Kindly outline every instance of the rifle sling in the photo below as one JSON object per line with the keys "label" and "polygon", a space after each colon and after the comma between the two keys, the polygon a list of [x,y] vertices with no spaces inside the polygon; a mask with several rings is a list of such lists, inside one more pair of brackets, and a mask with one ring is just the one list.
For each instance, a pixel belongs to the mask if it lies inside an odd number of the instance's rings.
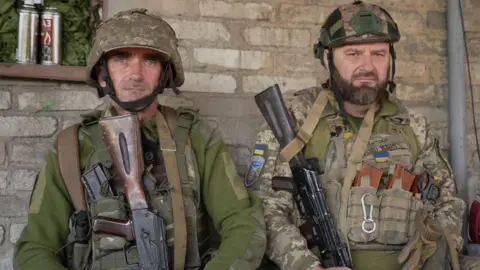
{"label": "rifle sling", "polygon": [[309,110],[306,118],[304,122],[296,136],[292,141],[281,150],[280,155],[284,161],[289,161],[299,152],[303,149],[310,139],[319,121],[328,102],[328,91],[320,91],[313,105]]}
{"label": "rifle sling", "polygon": [[174,269],[183,269],[185,262],[187,233],[185,212],[180,177],[177,162],[176,151],[177,151],[175,142],[172,138],[169,128],[164,116],[158,111],[157,112],[156,118],[158,137],[159,135],[160,146],[165,164],[166,174],[171,188],[172,206],[173,210],[174,228]]}
{"label": "rifle sling", "polygon": [[340,208],[339,217],[339,226],[350,253],[349,243],[347,235],[347,209],[349,198],[350,191],[356,172],[358,164],[362,161],[369,141],[373,126],[374,122],[374,118],[376,103],[375,103],[370,106],[364,118],[361,126],[352,148],[352,150],[348,158],[346,171],[342,188]]}
{"label": "rifle sling", "polygon": [[65,184],[76,211],[86,210],[84,192],[83,186],[80,180],[81,176],[79,156],[79,152],[78,131],[81,124],[75,124],[65,129],[59,133],[56,144],[57,160],[61,174],[64,179]]}

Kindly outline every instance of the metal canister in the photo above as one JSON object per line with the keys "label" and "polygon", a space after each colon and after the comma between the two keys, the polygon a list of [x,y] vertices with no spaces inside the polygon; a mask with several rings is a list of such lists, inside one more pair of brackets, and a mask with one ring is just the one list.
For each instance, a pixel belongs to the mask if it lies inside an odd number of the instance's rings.
{"label": "metal canister", "polygon": [[40,36],[40,60],[41,64],[46,65],[60,65],[62,60],[62,15],[56,8],[46,7],[41,13]]}
{"label": "metal canister", "polygon": [[25,4],[19,10],[19,21],[17,35],[17,44],[16,57],[18,63],[31,64],[36,64],[37,62],[38,31],[39,17],[39,13],[37,9],[32,5]]}

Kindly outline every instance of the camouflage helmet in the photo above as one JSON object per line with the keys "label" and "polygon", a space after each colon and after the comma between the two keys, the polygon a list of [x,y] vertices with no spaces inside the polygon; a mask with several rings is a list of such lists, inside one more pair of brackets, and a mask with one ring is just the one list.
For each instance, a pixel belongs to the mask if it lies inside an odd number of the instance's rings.
{"label": "camouflage helmet", "polygon": [[165,57],[164,61],[170,61],[173,72],[173,79],[167,87],[180,87],[184,82],[184,73],[180,55],[177,49],[178,45],[178,40],[172,27],[165,21],[159,17],[148,13],[146,9],[133,9],[124,11],[118,13],[101,23],[97,28],[91,50],[87,60],[86,77],[86,83],[94,87],[99,87],[95,70],[95,67],[104,54],[115,49],[136,47],[139,48],[149,48],[160,52]]}
{"label": "camouflage helmet", "polygon": [[394,43],[400,40],[400,35],[398,27],[389,13],[384,9],[374,4],[368,4],[361,1],[356,1],[352,3],[343,5],[334,10],[328,17],[320,30],[320,35],[318,43],[314,45],[314,54],[324,65],[323,50],[329,48],[349,44],[375,42],[383,42]]}

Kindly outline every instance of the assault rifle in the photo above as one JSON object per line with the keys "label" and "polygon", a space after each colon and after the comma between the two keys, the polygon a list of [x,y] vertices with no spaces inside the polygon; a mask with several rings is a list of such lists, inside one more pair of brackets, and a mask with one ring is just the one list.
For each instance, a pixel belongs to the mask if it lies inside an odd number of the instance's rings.
{"label": "assault rifle", "polygon": [[128,240],[135,239],[139,257],[138,269],[145,270],[168,270],[169,267],[164,224],[162,218],[150,210],[141,184],[142,174],[144,168],[139,120],[136,114],[119,115],[100,119],[99,124],[103,132],[103,137],[112,158],[116,173],[123,183],[124,189],[132,214],[132,218],[131,222],[102,217],[97,217],[93,222],[95,227],[100,228],[100,231],[123,236]]}
{"label": "assault rifle", "polygon": [[[347,248],[341,243],[336,229],[320,182],[317,176],[323,173],[319,167],[318,160],[314,159],[306,159],[301,152],[293,157],[289,162],[293,178],[283,177],[274,177],[272,180],[272,188],[275,190],[286,190],[293,194],[300,213],[306,222],[302,227],[302,233],[308,241],[310,245],[317,246],[320,250],[323,263],[328,267],[337,266],[342,266],[352,268],[352,265]],[[279,86],[275,84],[255,96],[255,101],[266,121],[280,145],[282,149],[294,139],[295,133],[293,129],[294,123],[286,108]]]}

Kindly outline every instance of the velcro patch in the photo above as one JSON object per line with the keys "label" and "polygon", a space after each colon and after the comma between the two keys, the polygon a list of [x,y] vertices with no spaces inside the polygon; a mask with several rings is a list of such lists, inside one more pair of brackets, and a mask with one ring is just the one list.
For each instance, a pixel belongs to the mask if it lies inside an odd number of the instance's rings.
{"label": "velcro patch", "polygon": [[264,154],[265,149],[265,145],[260,144],[256,144],[254,150],[254,155],[258,155],[263,156]]}
{"label": "velcro patch", "polygon": [[375,158],[375,161],[379,163],[388,161],[390,156],[388,151],[383,151],[385,152],[378,152],[373,154],[374,160]]}
{"label": "velcro patch", "polygon": [[265,163],[265,159],[263,156],[259,155],[255,155],[251,158],[249,167],[244,180],[244,184],[247,188],[251,186],[258,180],[263,168]]}

